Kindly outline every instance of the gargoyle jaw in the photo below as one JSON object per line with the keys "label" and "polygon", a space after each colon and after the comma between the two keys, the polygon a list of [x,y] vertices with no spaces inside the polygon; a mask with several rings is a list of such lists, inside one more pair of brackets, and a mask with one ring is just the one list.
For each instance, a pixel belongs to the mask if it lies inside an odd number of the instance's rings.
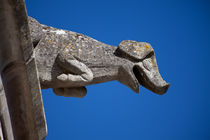
{"label": "gargoyle jaw", "polygon": [[169,88],[170,84],[166,83],[162,78],[158,70],[157,66],[154,66],[149,69],[146,68],[144,61],[142,62],[140,62],[133,67],[133,72],[140,85],[141,85],[155,93],[161,95],[167,92],[168,88]]}
{"label": "gargoyle jaw", "polygon": [[120,68],[119,74],[118,78],[119,77],[118,81],[128,87],[132,90],[137,93],[139,93],[139,83],[132,70],[132,67],[134,66],[129,65],[125,65],[125,66]]}

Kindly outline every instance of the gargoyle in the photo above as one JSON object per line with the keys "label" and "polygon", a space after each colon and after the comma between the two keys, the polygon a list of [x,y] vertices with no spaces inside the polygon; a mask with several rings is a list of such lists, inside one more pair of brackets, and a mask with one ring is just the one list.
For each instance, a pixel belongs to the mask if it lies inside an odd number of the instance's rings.
{"label": "gargoyle", "polygon": [[54,93],[61,96],[72,97],[82,97],[86,95],[86,90],[85,86],[109,81],[116,80],[130,88],[137,93],[139,92],[139,85],[141,85],[155,93],[162,94],[166,92],[169,86],[160,76],[155,56],[154,51],[150,44],[145,42],[139,42],[128,40],[122,41],[118,47],[105,44],[79,33],[58,29],[41,24],[29,16],[29,25],[31,32],[31,36],[35,49],[34,48],[40,82],[42,89],[53,88]]}

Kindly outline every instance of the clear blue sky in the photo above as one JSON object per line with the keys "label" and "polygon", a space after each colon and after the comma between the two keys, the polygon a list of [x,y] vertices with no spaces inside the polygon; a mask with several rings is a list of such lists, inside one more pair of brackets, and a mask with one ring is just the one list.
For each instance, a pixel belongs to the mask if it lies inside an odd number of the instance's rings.
{"label": "clear blue sky", "polygon": [[54,95],[51,90],[43,90],[43,97],[48,127],[48,135],[46,140],[210,140],[210,74],[210,59],[209,55],[210,51],[210,1],[206,0],[141,0],[70,0],[36,0],[32,1],[26,0],[27,11],[29,15],[37,19],[41,23],[56,27],[74,31],[85,34],[105,43],[116,46],[123,40],[129,40],[145,41],[151,43],[155,51],[160,73],[166,81],[170,82],[171,86],[166,94],[161,96],[155,94],[142,87],[141,87],[139,96],[116,81],[87,87],[88,93],[86,97],[81,99],[60,97]]}

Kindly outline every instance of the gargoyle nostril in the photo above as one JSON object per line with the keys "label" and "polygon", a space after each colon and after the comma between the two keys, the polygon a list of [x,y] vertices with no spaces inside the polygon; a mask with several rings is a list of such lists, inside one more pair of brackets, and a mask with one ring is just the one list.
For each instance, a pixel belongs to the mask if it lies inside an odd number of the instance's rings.
{"label": "gargoyle nostril", "polygon": [[163,87],[165,92],[167,92],[167,91],[170,86],[170,84],[167,84]]}
{"label": "gargoyle nostril", "polygon": [[160,87],[158,89],[157,88],[155,93],[160,94],[158,95],[162,95],[167,92],[167,91],[170,86],[170,84],[166,83],[164,86]]}

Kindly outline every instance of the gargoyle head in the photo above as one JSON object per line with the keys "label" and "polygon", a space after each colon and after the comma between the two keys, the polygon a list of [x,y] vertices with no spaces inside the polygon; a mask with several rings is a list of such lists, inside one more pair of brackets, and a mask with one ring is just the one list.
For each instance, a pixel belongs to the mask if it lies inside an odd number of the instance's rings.
{"label": "gargoyle head", "polygon": [[122,57],[128,60],[133,63],[128,64],[122,66],[119,72],[119,81],[133,90],[138,93],[139,91],[139,85],[141,85],[155,93],[160,95],[166,93],[170,85],[163,80],[159,72],[155,56],[154,51],[150,44],[143,42],[138,42],[129,40],[125,40],[120,43],[115,53],[116,53],[117,56]]}

